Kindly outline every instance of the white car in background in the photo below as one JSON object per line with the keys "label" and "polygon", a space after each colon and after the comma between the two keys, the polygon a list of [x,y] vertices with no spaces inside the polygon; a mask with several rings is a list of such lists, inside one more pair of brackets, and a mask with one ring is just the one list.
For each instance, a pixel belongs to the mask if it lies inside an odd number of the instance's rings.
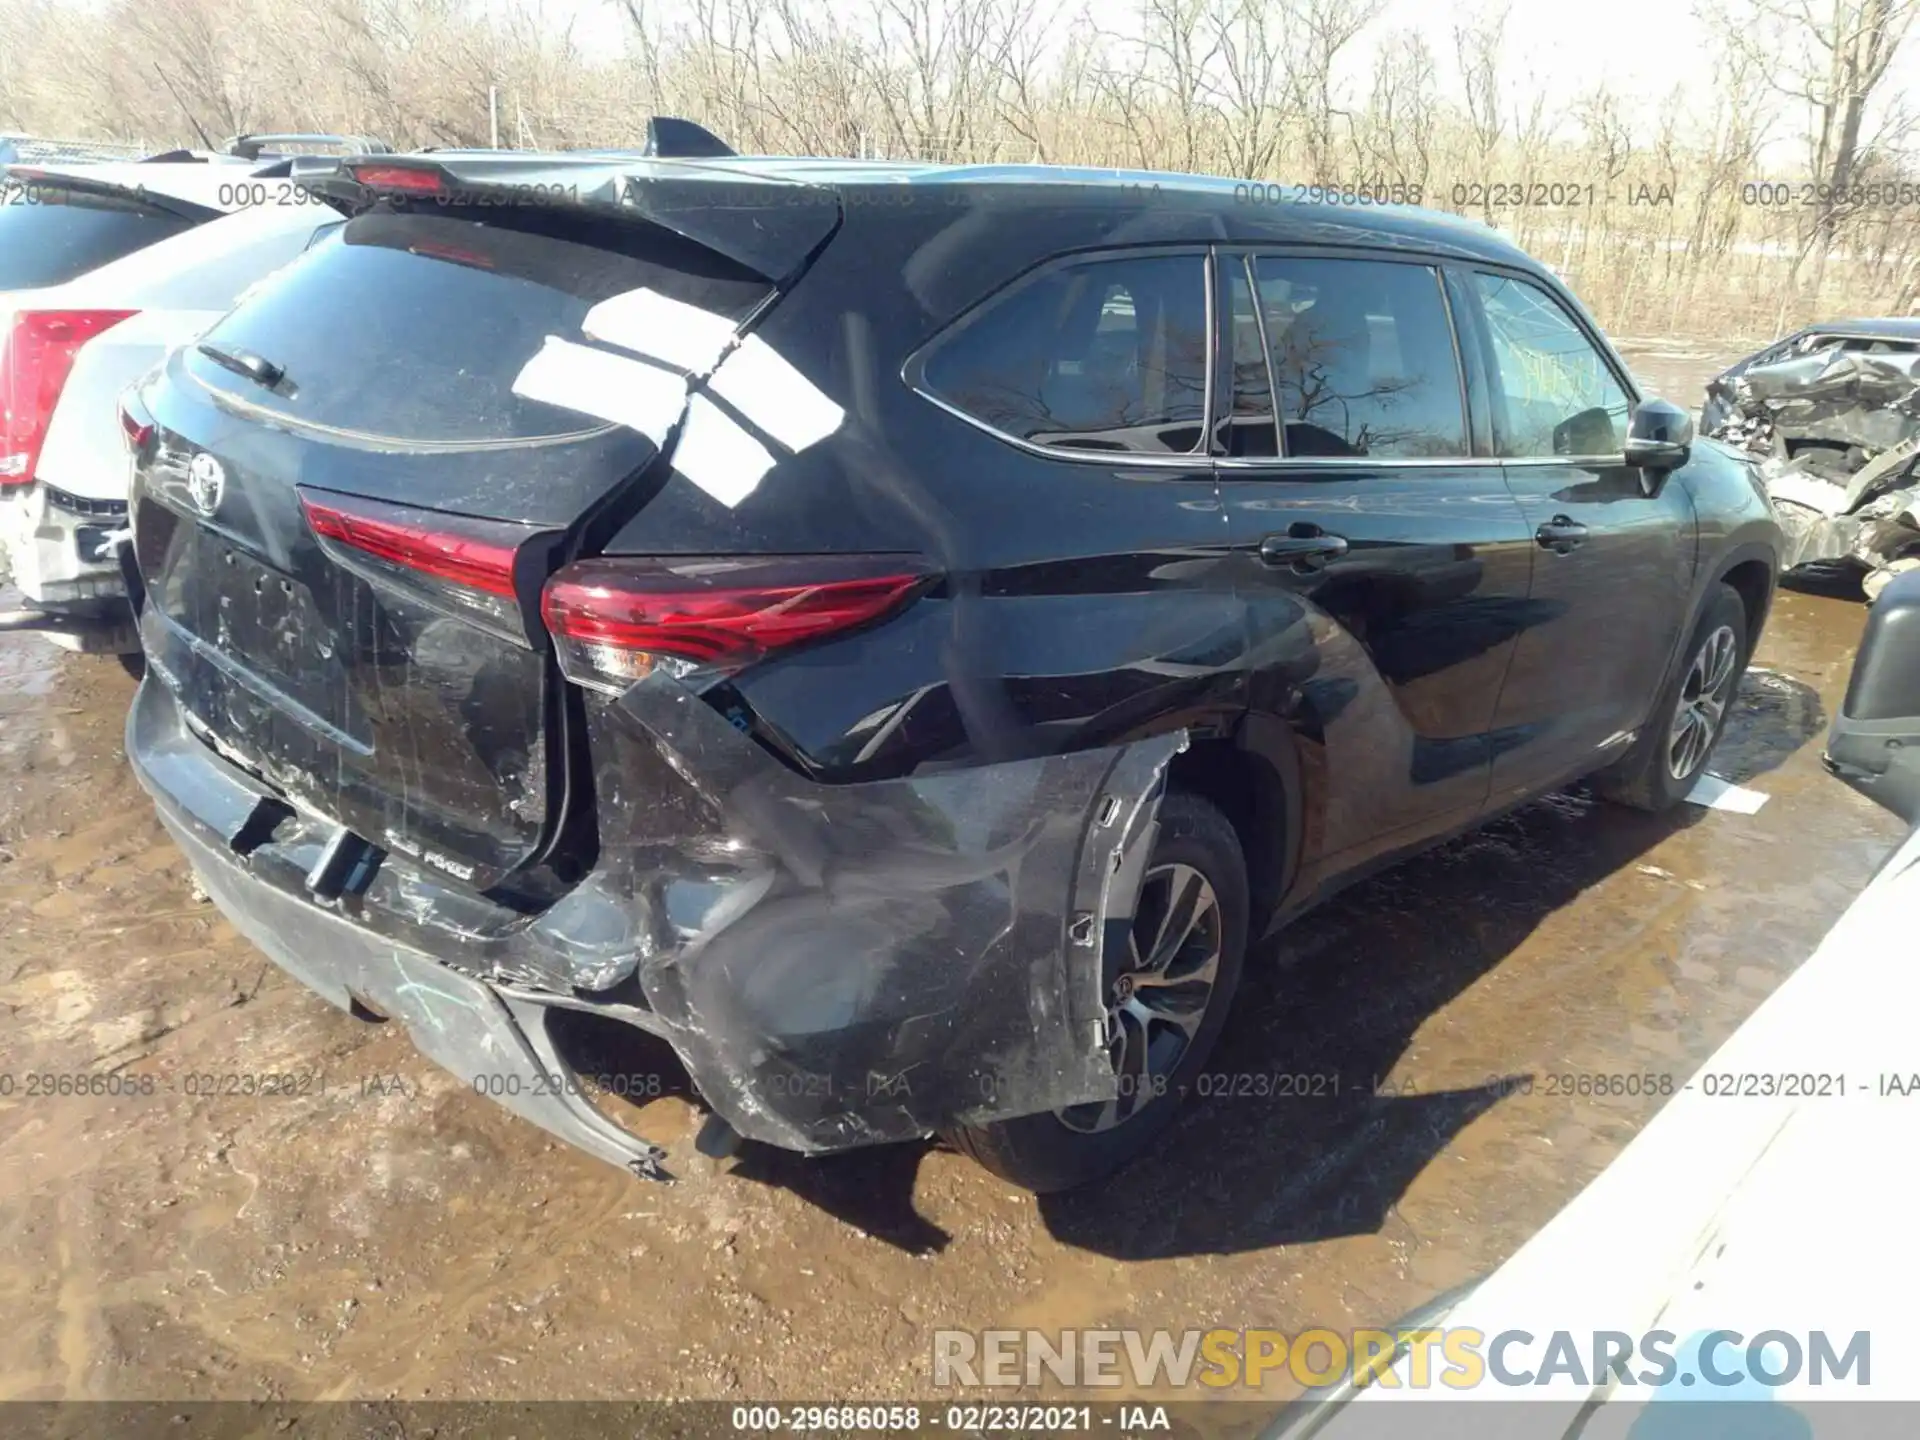
{"label": "white car in background", "polygon": [[139,650],[116,550],[117,536],[127,525],[127,460],[116,411],[119,395],[177,345],[190,340],[231,308],[243,291],[292,261],[341,217],[292,186],[284,156],[264,160],[259,138],[248,138],[223,155],[183,152],[139,162],[8,166],[0,177],[0,582],[18,586],[31,610],[0,617],[0,628],[38,629],[64,648],[132,654]]}

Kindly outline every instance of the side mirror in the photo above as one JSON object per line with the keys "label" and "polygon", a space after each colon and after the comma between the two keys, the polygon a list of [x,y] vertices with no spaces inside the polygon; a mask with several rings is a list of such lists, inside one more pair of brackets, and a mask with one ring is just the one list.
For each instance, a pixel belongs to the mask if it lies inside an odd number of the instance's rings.
{"label": "side mirror", "polygon": [[1854,663],[1845,700],[1830,730],[1825,760],[1828,771],[1911,824],[1920,824],[1920,570],[1895,576],[1873,605]]}
{"label": "side mirror", "polygon": [[1694,435],[1693,421],[1689,414],[1671,403],[1656,397],[1648,397],[1640,402],[1631,413],[1624,450],[1626,464],[1642,471],[1642,486],[1649,497],[1657,496],[1671,472],[1687,464]]}

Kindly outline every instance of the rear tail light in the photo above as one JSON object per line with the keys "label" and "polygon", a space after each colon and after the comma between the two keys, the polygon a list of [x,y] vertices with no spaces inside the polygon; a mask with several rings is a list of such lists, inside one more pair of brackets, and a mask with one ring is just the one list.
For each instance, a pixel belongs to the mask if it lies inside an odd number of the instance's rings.
{"label": "rear tail light", "polygon": [[443,188],[440,174],[435,170],[392,165],[360,165],[352,167],[350,172],[357,183],[370,189],[395,191],[423,194],[439,194]]}
{"label": "rear tail light", "polygon": [[522,557],[529,543],[552,533],[508,522],[472,519],[327,492],[301,490],[300,499],[309,527],[334,562],[379,584],[401,589],[437,609],[449,610],[525,645],[530,643],[517,589]]}
{"label": "rear tail light", "polygon": [[122,310],[26,310],[15,312],[10,328],[0,343],[0,486],[31,484],[51,419],[80,347],[101,332],[138,312]]}
{"label": "rear tail light", "polygon": [[679,676],[695,672],[734,673],[775,652],[872,622],[894,611],[931,579],[931,572],[913,556],[817,556],[813,557],[586,559],[560,570],[546,585],[541,610],[566,677],[584,686],[616,694],[658,668]]}
{"label": "rear tail light", "polygon": [[155,422],[136,395],[130,393],[122,397],[117,413],[124,441],[130,453],[137,455],[144,450],[156,433]]}

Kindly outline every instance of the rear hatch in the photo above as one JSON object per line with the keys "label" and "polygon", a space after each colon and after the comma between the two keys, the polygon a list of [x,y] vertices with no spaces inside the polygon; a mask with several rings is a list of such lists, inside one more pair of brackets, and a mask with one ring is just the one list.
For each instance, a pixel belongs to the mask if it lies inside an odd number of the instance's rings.
{"label": "rear hatch", "polygon": [[509,168],[413,162],[357,167],[371,191],[332,187],[353,217],[168,362],[126,417],[136,446],[135,545],[149,605],[144,630],[151,661],[198,733],[290,798],[475,890],[492,889],[542,856],[563,805],[567,704],[537,606],[544,578],[647,500],[667,477],[658,459],[685,407],[688,375],[703,373],[833,232],[838,205],[816,190],[796,205],[791,186],[723,178],[704,207],[676,174],[669,205],[599,161],[538,192]]}

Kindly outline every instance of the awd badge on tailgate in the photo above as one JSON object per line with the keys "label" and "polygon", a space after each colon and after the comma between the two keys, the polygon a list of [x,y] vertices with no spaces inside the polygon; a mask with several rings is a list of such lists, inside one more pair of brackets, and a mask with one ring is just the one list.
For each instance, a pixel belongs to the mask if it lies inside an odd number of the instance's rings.
{"label": "awd badge on tailgate", "polygon": [[223,497],[226,480],[225,468],[211,453],[202,452],[195,455],[190,463],[187,478],[187,498],[194,509],[204,516],[211,517],[217,512]]}

